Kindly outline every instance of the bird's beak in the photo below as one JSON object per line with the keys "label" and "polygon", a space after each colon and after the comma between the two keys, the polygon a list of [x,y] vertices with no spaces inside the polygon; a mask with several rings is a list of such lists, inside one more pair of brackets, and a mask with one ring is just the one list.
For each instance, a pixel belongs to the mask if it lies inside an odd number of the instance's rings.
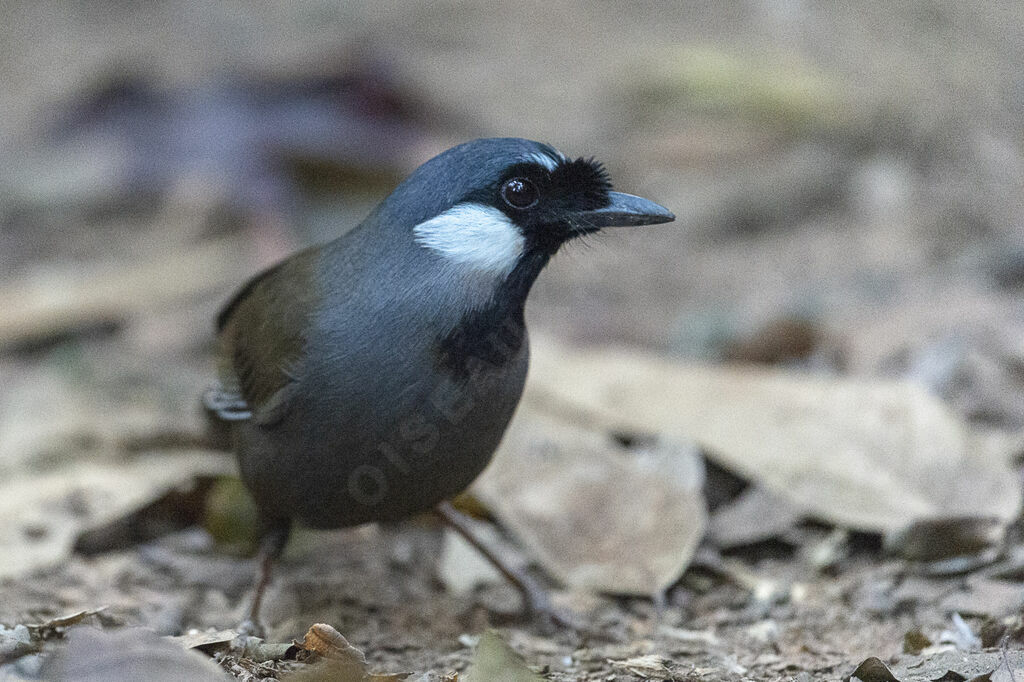
{"label": "bird's beak", "polygon": [[610,204],[602,208],[581,212],[576,215],[583,230],[589,232],[605,227],[622,226],[638,226],[664,223],[674,221],[675,215],[664,207],[647,199],[633,195],[613,191],[609,192]]}

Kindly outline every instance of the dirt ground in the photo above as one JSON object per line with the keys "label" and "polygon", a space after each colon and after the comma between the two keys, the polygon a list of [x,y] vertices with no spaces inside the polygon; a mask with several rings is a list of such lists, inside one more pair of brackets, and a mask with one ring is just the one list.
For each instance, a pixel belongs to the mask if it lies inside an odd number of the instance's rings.
{"label": "dirt ground", "polygon": [[[233,462],[183,437],[203,431],[197,400],[213,375],[212,318],[227,295],[260,267],[353,225],[413,167],[458,140],[517,134],[604,161],[618,189],[651,197],[676,212],[677,222],[570,245],[540,277],[527,307],[531,331],[559,339],[581,353],[613,343],[690,366],[770,367],[797,378],[909,380],[942,400],[969,429],[1018,437],[1024,430],[1024,37],[1024,9],[1013,3],[859,3],[834,7],[801,2],[679,3],[465,3],[424,1],[411,3],[224,3],[202,9],[182,1],[128,8],[122,3],[3,2],[0,35],[0,257],[0,611],[0,679],[43,679],[111,669],[124,643],[76,643],[75,633],[91,625],[113,633],[140,627],[171,637],[235,628],[242,618],[253,573],[251,507],[232,478]],[[840,680],[875,656],[900,680],[1024,680],[1024,533],[1017,517],[993,519],[979,494],[977,518],[961,509],[915,550],[878,528],[851,526],[788,503],[746,517],[722,516],[742,492],[770,487],[757,472],[733,470],[706,452],[709,528],[680,577],[656,597],[582,593],[562,586],[493,509],[485,525],[585,626],[578,632],[550,629],[520,615],[518,594],[499,580],[455,590],[444,531],[434,518],[331,532],[301,531],[290,545],[266,600],[267,643],[299,641],[313,623],[328,623],[364,654],[373,673],[411,673],[410,680],[481,679],[477,642],[490,627],[544,680]],[[293,658],[263,663],[230,648],[231,632],[198,648],[237,680],[280,679],[312,667]],[[189,678],[177,645],[158,679]],[[1024,447],[1001,462],[1020,485]],[[861,669],[862,682],[894,678]],[[839,449],[820,452],[824,472]],[[95,609],[67,624],[52,619]]]}

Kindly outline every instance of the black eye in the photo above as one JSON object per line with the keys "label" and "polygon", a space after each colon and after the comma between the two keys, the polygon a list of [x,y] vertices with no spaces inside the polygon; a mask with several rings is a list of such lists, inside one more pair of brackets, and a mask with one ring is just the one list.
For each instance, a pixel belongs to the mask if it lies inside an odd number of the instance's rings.
{"label": "black eye", "polygon": [[535,185],[529,179],[518,177],[509,180],[505,182],[501,189],[501,197],[511,206],[518,209],[523,209],[528,208],[536,204],[539,198],[539,193]]}

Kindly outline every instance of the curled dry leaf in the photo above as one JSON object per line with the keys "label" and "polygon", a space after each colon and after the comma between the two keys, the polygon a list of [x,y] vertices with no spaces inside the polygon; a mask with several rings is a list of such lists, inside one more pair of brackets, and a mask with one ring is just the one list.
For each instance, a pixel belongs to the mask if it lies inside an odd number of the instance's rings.
{"label": "curled dry leaf", "polygon": [[852,528],[873,531],[893,531],[914,520],[950,516],[995,517],[1004,523],[1016,517],[1021,505],[1021,488],[1009,465],[1007,439],[978,435],[938,400],[917,385],[905,382],[806,376],[760,368],[721,368],[694,366],[634,350],[569,351],[549,340],[535,338],[525,404],[606,430],[648,433],[695,440],[721,465],[778,493],[812,516]]}
{"label": "curled dry leaf", "polygon": [[103,606],[95,609],[84,610],[64,616],[51,619],[42,623],[25,625],[34,638],[42,640],[58,635],[65,629],[78,624],[103,612],[107,607]]}
{"label": "curled dry leaf", "polygon": [[311,626],[304,637],[301,648],[327,658],[342,660],[353,660],[366,665],[366,658],[362,651],[352,646],[345,637],[329,624],[318,623]]}
{"label": "curled dry leaf", "polygon": [[321,659],[285,678],[291,682],[398,682],[409,677],[412,673],[375,673],[369,671],[367,661],[362,651],[354,647],[333,626],[323,623],[318,623],[311,626],[300,643],[292,643],[301,649],[318,655]]}
{"label": "curled dry leaf", "polygon": [[704,530],[703,463],[694,447],[658,443],[646,448],[627,449],[608,432],[540,413],[531,404],[522,405],[493,462],[476,484],[475,492],[545,568],[570,587],[584,590],[651,596],[676,581],[688,564]]}
{"label": "curled dry leaf", "polygon": [[876,657],[869,657],[860,664],[851,675],[845,678],[844,682],[900,682],[883,662]]}

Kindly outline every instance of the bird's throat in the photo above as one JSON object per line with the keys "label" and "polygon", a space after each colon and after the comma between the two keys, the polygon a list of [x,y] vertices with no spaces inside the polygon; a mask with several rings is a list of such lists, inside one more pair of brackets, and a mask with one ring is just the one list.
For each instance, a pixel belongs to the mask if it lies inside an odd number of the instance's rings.
{"label": "bird's throat", "polygon": [[454,327],[438,340],[437,349],[438,365],[459,379],[466,379],[476,373],[490,369],[500,369],[519,355],[526,337],[524,314],[525,301],[535,280],[550,258],[548,253],[527,251],[521,258],[514,269],[495,289],[485,304],[465,312]]}

